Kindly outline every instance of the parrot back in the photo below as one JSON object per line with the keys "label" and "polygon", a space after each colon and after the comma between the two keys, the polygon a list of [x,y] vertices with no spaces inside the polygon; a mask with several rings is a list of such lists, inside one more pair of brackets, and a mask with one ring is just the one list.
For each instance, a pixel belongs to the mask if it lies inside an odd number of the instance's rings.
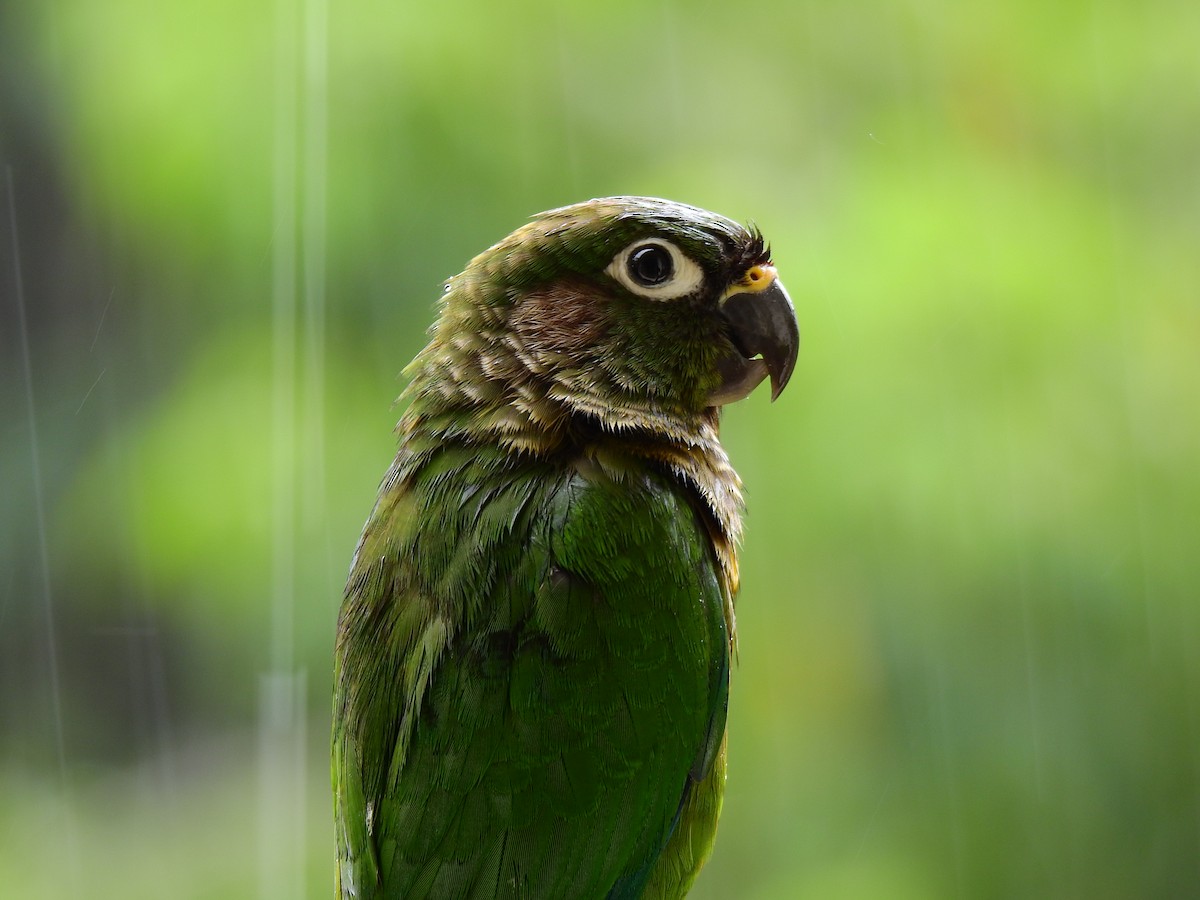
{"label": "parrot back", "polygon": [[708,508],[684,480],[645,460],[576,458],[554,462],[450,445],[409,459],[398,457],[359,544],[339,622],[335,700],[334,777],[339,857],[339,896],[363,898],[595,898],[682,896],[711,848],[724,780],[724,738],[730,647],[732,585],[715,547]]}

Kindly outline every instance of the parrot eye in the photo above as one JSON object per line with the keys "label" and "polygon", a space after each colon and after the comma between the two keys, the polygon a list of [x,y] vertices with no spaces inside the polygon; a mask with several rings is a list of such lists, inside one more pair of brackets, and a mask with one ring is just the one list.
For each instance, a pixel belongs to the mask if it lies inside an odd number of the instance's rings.
{"label": "parrot eye", "polygon": [[642,239],[619,252],[606,269],[607,273],[634,294],[656,300],[673,300],[696,292],[703,280],[703,271],[674,244],[658,239]]}
{"label": "parrot eye", "polygon": [[634,250],[628,258],[627,267],[632,279],[643,286],[652,287],[660,285],[674,274],[674,266],[669,252],[658,244],[648,244]]}

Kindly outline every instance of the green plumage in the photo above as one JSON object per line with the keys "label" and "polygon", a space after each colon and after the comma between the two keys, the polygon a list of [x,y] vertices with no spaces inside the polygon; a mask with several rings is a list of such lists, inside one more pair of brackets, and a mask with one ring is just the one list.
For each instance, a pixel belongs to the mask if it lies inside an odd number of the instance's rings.
{"label": "green plumage", "polygon": [[[547,213],[479,257],[450,283],[429,345],[413,364],[399,451],[356,552],[339,621],[335,683],[333,755],[339,898],[670,898],[684,895],[711,849],[724,781],[724,743],[740,506],[739,484],[716,438],[717,407],[707,399],[778,373],[769,352],[753,361],[722,304],[748,268],[770,263],[758,236],[710,213],[662,201],[618,197]],[[661,275],[664,241],[679,252],[667,283],[641,284],[642,274]],[[695,287],[683,279],[693,262],[701,274]],[[662,300],[674,283],[690,290]],[[649,243],[658,249],[629,262]]]}

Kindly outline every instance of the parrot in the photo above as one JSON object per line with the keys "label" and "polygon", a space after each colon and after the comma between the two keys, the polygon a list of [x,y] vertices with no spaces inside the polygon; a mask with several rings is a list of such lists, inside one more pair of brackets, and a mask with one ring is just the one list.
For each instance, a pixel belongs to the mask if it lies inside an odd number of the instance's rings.
{"label": "parrot", "polygon": [[685,896],[712,851],[726,780],[726,733],[743,508],[742,484],[718,438],[720,410],[769,380],[772,400],[785,388],[796,364],[800,337],[795,312],[760,231],[703,209],[663,199],[623,196],[590,200],[538,214],[446,281],[428,343],[407,368],[396,453],[355,550],[336,626],[332,752],[336,854],[335,887],[338,900],[485,898],[663,900]]}

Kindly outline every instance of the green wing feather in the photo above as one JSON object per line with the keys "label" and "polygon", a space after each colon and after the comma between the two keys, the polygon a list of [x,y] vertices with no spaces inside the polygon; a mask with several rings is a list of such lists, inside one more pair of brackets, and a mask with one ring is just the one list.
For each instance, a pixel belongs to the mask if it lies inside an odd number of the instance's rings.
{"label": "green wing feather", "polygon": [[393,468],[359,546],[339,624],[333,772],[339,849],[338,896],[364,898],[615,898],[682,896],[711,847],[724,777],[723,742],[730,648],[725,615],[726,597],[700,505],[682,484],[638,461],[616,470],[585,461],[554,463],[451,445]]}

